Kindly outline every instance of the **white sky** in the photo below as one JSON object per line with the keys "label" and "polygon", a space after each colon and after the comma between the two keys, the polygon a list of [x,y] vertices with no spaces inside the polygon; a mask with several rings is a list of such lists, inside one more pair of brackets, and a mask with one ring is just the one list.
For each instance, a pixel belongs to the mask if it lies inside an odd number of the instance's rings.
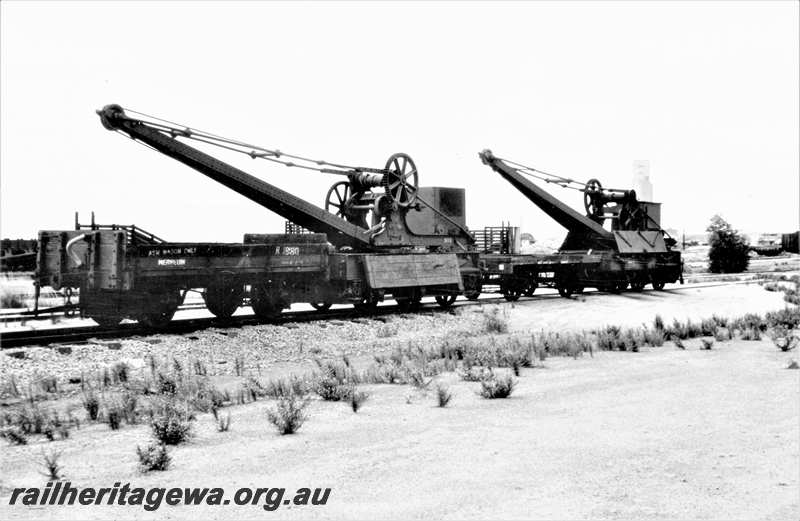
{"label": "white sky", "polygon": [[[38,229],[71,229],[75,209],[87,222],[92,209],[101,223],[133,223],[172,241],[240,241],[244,232],[283,232],[283,219],[177,162],[104,129],[93,110],[114,103],[227,136],[314,158],[380,168],[394,151],[410,153],[419,168],[421,185],[466,187],[468,224],[473,228],[510,220],[538,238],[563,235],[562,229],[477,159],[481,149],[577,180],[598,177],[605,186],[630,187],[634,159],[650,160],[655,199],[664,203],[662,225],[701,233],[714,213],[722,213],[737,229],[783,232],[798,229],[800,198],[798,152],[798,5],[797,1],[688,3],[629,2],[378,4],[196,3],[2,2],[0,128],[2,134],[0,234],[4,237],[34,237]],[[321,206],[327,187],[339,178],[295,170],[243,157],[217,156]],[[551,193],[582,209],[581,195],[552,186]]]}

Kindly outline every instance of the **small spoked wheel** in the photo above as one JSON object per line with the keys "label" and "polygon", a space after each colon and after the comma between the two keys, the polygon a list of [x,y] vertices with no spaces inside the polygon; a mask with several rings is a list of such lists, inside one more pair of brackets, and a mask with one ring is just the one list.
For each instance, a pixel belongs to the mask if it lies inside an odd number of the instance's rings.
{"label": "small spoked wheel", "polygon": [[453,294],[448,295],[435,295],[435,299],[437,303],[442,309],[446,309],[452,306],[452,304],[456,301],[457,295]]}
{"label": "small spoked wheel", "polygon": [[331,307],[332,303],[328,301],[323,301],[319,302],[310,302],[310,304],[315,310],[320,311],[325,311],[329,309]]}
{"label": "small spoked wheel", "polygon": [[399,153],[391,156],[388,160],[385,168],[388,172],[386,180],[386,194],[400,207],[407,207],[412,205],[416,202],[418,185],[418,175],[416,167],[412,159],[407,154]]}
{"label": "small spoked wheel", "polygon": [[326,196],[325,206],[325,210],[332,213],[341,218],[346,218],[346,214],[347,204],[352,194],[351,195],[350,183],[347,181],[341,181],[332,185]]}

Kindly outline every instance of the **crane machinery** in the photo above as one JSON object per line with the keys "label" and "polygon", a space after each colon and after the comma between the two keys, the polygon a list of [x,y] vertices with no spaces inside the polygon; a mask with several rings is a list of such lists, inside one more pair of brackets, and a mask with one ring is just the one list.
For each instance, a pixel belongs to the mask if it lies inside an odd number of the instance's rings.
{"label": "crane machinery", "polygon": [[[660,203],[638,200],[634,190],[604,188],[598,179],[591,179],[585,183],[547,173],[495,155],[488,149],[478,154],[482,162],[490,167],[554,220],[566,228],[567,234],[557,253],[553,255],[482,255],[487,268],[484,277],[489,280],[497,280],[505,297],[510,300],[515,300],[524,294],[530,294],[540,285],[551,285],[556,287],[561,295],[567,297],[589,286],[603,291],[618,292],[628,287],[639,292],[650,282],[655,290],[663,290],[665,284],[682,280],[682,262],[680,252],[672,249],[677,242],[660,227]],[[573,209],[532,182],[532,178],[583,192],[585,215]]]}

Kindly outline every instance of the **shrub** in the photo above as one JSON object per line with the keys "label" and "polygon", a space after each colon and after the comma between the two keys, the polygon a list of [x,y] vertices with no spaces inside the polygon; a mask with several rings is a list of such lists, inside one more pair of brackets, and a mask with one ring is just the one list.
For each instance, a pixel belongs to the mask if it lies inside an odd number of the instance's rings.
{"label": "shrub", "polygon": [[192,426],[191,422],[194,418],[188,410],[188,408],[180,406],[172,400],[165,400],[156,406],[151,412],[151,416],[150,425],[154,436],[161,444],[172,445],[177,445],[188,440],[192,435]]}
{"label": "shrub", "polygon": [[14,425],[9,425],[0,429],[0,437],[6,440],[13,445],[26,445],[28,441],[24,430],[18,426]]}
{"label": "shrub", "polygon": [[52,376],[42,378],[39,382],[43,392],[48,393],[58,393],[58,388],[57,377]]}
{"label": "shrub", "polygon": [[748,341],[757,341],[761,340],[761,334],[759,328],[747,328],[743,330],[740,336],[741,340]]}
{"label": "shrub", "polygon": [[493,377],[493,373],[490,369],[474,366],[469,367],[465,367],[459,374],[462,380],[469,382],[475,382],[482,381],[489,378]]}
{"label": "shrub", "polygon": [[493,375],[492,377],[481,381],[481,385],[480,396],[487,399],[497,399],[506,398],[511,395],[516,384],[516,381],[509,375],[504,377],[498,378]]}
{"label": "shrub", "polygon": [[118,430],[120,427],[122,416],[123,416],[120,409],[116,407],[111,407],[107,412],[107,422],[111,430]]}
{"label": "shrub", "polygon": [[303,396],[309,392],[308,386],[304,380],[294,375],[293,375],[288,378],[279,378],[275,380],[270,380],[264,388],[265,394],[275,399],[291,395],[298,395]]}
{"label": "shrub", "polygon": [[800,369],[800,364],[799,366],[796,360],[791,360],[788,365],[787,368],[788,369]]}
{"label": "shrub", "polygon": [[663,320],[661,316],[657,314],[654,319],[653,324],[654,329],[664,331],[665,327]]}
{"label": "shrub", "polygon": [[222,417],[217,418],[217,430],[220,432],[226,432],[229,430],[231,422],[231,416],[229,412],[225,418],[220,418]]}
{"label": "shrub", "polygon": [[138,423],[138,416],[139,412],[137,408],[138,404],[138,397],[134,392],[128,391],[123,393],[119,401],[118,410],[127,423],[133,425]]}
{"label": "shrub", "polygon": [[305,409],[309,404],[309,400],[295,395],[280,398],[275,409],[268,411],[268,419],[277,429],[280,435],[284,435],[296,433],[306,420],[307,416]]}
{"label": "shrub", "polygon": [[154,471],[164,471],[168,469],[171,463],[171,458],[165,445],[156,443],[152,443],[143,449],[137,446],[136,450],[139,461],[140,469],[143,473]]}
{"label": "shrub", "polygon": [[685,349],[685,347],[680,338],[674,338],[673,341],[674,345],[678,348],[681,349]]}
{"label": "shrub", "polygon": [[770,337],[774,344],[782,351],[786,352],[794,348],[800,338],[793,335],[792,331],[783,326],[775,326],[770,332]]}
{"label": "shrub", "polygon": [[436,388],[437,405],[442,408],[446,407],[452,399],[452,394],[446,386],[439,384]]}
{"label": "shrub", "polygon": [[349,401],[353,412],[357,413],[369,396],[369,394],[362,391],[357,391],[354,387],[350,393]]}
{"label": "shrub", "polygon": [[47,426],[49,419],[43,410],[38,407],[35,403],[31,401],[27,404],[17,411],[17,416],[16,421],[18,425],[26,435],[37,434],[42,434]]}
{"label": "shrub", "polygon": [[714,344],[714,339],[701,338],[701,342],[704,350],[711,350]]}
{"label": "shrub", "polygon": [[99,398],[95,392],[91,389],[83,394],[83,405],[87,413],[89,420],[93,421],[97,420],[100,408],[100,402]]}
{"label": "shrub", "polygon": [[379,338],[385,338],[392,337],[397,335],[399,330],[399,326],[397,324],[388,323],[381,325],[377,330],[375,335]]}
{"label": "shrub", "polygon": [[732,339],[732,334],[730,329],[721,327],[716,330],[717,331],[714,336],[715,340],[719,342],[727,341]]}
{"label": "shrub", "polygon": [[484,314],[483,319],[483,330],[488,333],[508,333],[508,325],[507,321],[504,317],[500,316],[500,312],[499,308],[494,308],[488,313]]}
{"label": "shrub", "polygon": [[769,327],[782,326],[788,329],[797,329],[800,325],[800,308],[796,307],[792,308],[786,306],[784,309],[777,311],[767,313],[765,319],[766,323]]}
{"label": "shrub", "polygon": [[[352,386],[341,383],[333,377],[323,377],[316,382],[315,391],[324,401],[341,401],[346,400],[350,397],[352,390]],[[285,398],[286,396],[281,397]]]}
{"label": "shrub", "polygon": [[646,329],[644,332],[644,340],[646,344],[655,347],[660,347],[664,345],[665,339],[665,333],[663,327],[662,328]]}
{"label": "shrub", "polygon": [[62,453],[58,451],[51,451],[47,452],[43,450],[41,454],[42,458],[42,466],[45,472],[40,473],[46,477],[48,481],[58,481],[63,478],[62,471],[63,469],[59,462]]}
{"label": "shrub", "polygon": [[129,373],[130,369],[128,364],[124,362],[118,362],[112,366],[111,373],[112,371],[112,377],[115,382],[122,383],[126,383],[129,378]]}
{"label": "shrub", "polygon": [[709,271],[713,273],[737,273],[745,271],[749,263],[749,245],[746,238],[737,231],[719,215],[714,215],[706,231],[709,232]]}

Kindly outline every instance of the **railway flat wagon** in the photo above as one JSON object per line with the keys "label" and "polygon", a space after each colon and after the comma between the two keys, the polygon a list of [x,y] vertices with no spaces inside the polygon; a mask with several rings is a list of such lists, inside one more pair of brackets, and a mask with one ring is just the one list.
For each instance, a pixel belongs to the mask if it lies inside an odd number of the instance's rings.
{"label": "railway flat wagon", "polygon": [[[74,231],[40,231],[36,285],[78,289],[80,311],[104,326],[114,324],[125,318],[132,318],[152,327],[168,324],[188,290],[200,289],[207,307],[216,317],[229,317],[241,305],[249,304],[257,316],[270,319],[294,303],[305,302],[321,310],[337,303],[351,304],[366,312],[388,297],[395,299],[401,307],[413,307],[426,295],[434,296],[441,307],[450,306],[458,294],[476,289],[480,283],[479,260],[465,222],[464,189],[440,187],[419,187],[416,165],[407,154],[391,155],[384,168],[350,167],[288,155],[163,122],[129,117],[121,107],[112,104],[97,112],[106,129],[118,131],[190,167],[280,215],[312,233],[246,234],[242,243],[186,243],[165,241],[134,226],[77,224]],[[345,177],[328,189],[324,210],[185,143],[190,139],[291,166]]]}
{"label": "railway flat wagon", "polygon": [[[660,203],[638,201],[634,190],[604,189],[596,178],[583,184],[494,156],[491,151],[485,150],[479,154],[482,160],[552,218],[567,229],[567,235],[558,252],[551,255],[520,255],[513,251],[487,252],[480,255],[484,283],[496,283],[507,300],[516,300],[523,295],[530,295],[540,286],[556,287],[561,295],[567,297],[589,286],[603,291],[618,292],[629,287],[639,292],[649,283],[657,290],[663,290],[666,284],[682,280],[682,263],[680,251],[672,250],[676,243],[660,226]],[[581,191],[584,196],[586,215],[581,214],[530,181],[530,177]]]}

